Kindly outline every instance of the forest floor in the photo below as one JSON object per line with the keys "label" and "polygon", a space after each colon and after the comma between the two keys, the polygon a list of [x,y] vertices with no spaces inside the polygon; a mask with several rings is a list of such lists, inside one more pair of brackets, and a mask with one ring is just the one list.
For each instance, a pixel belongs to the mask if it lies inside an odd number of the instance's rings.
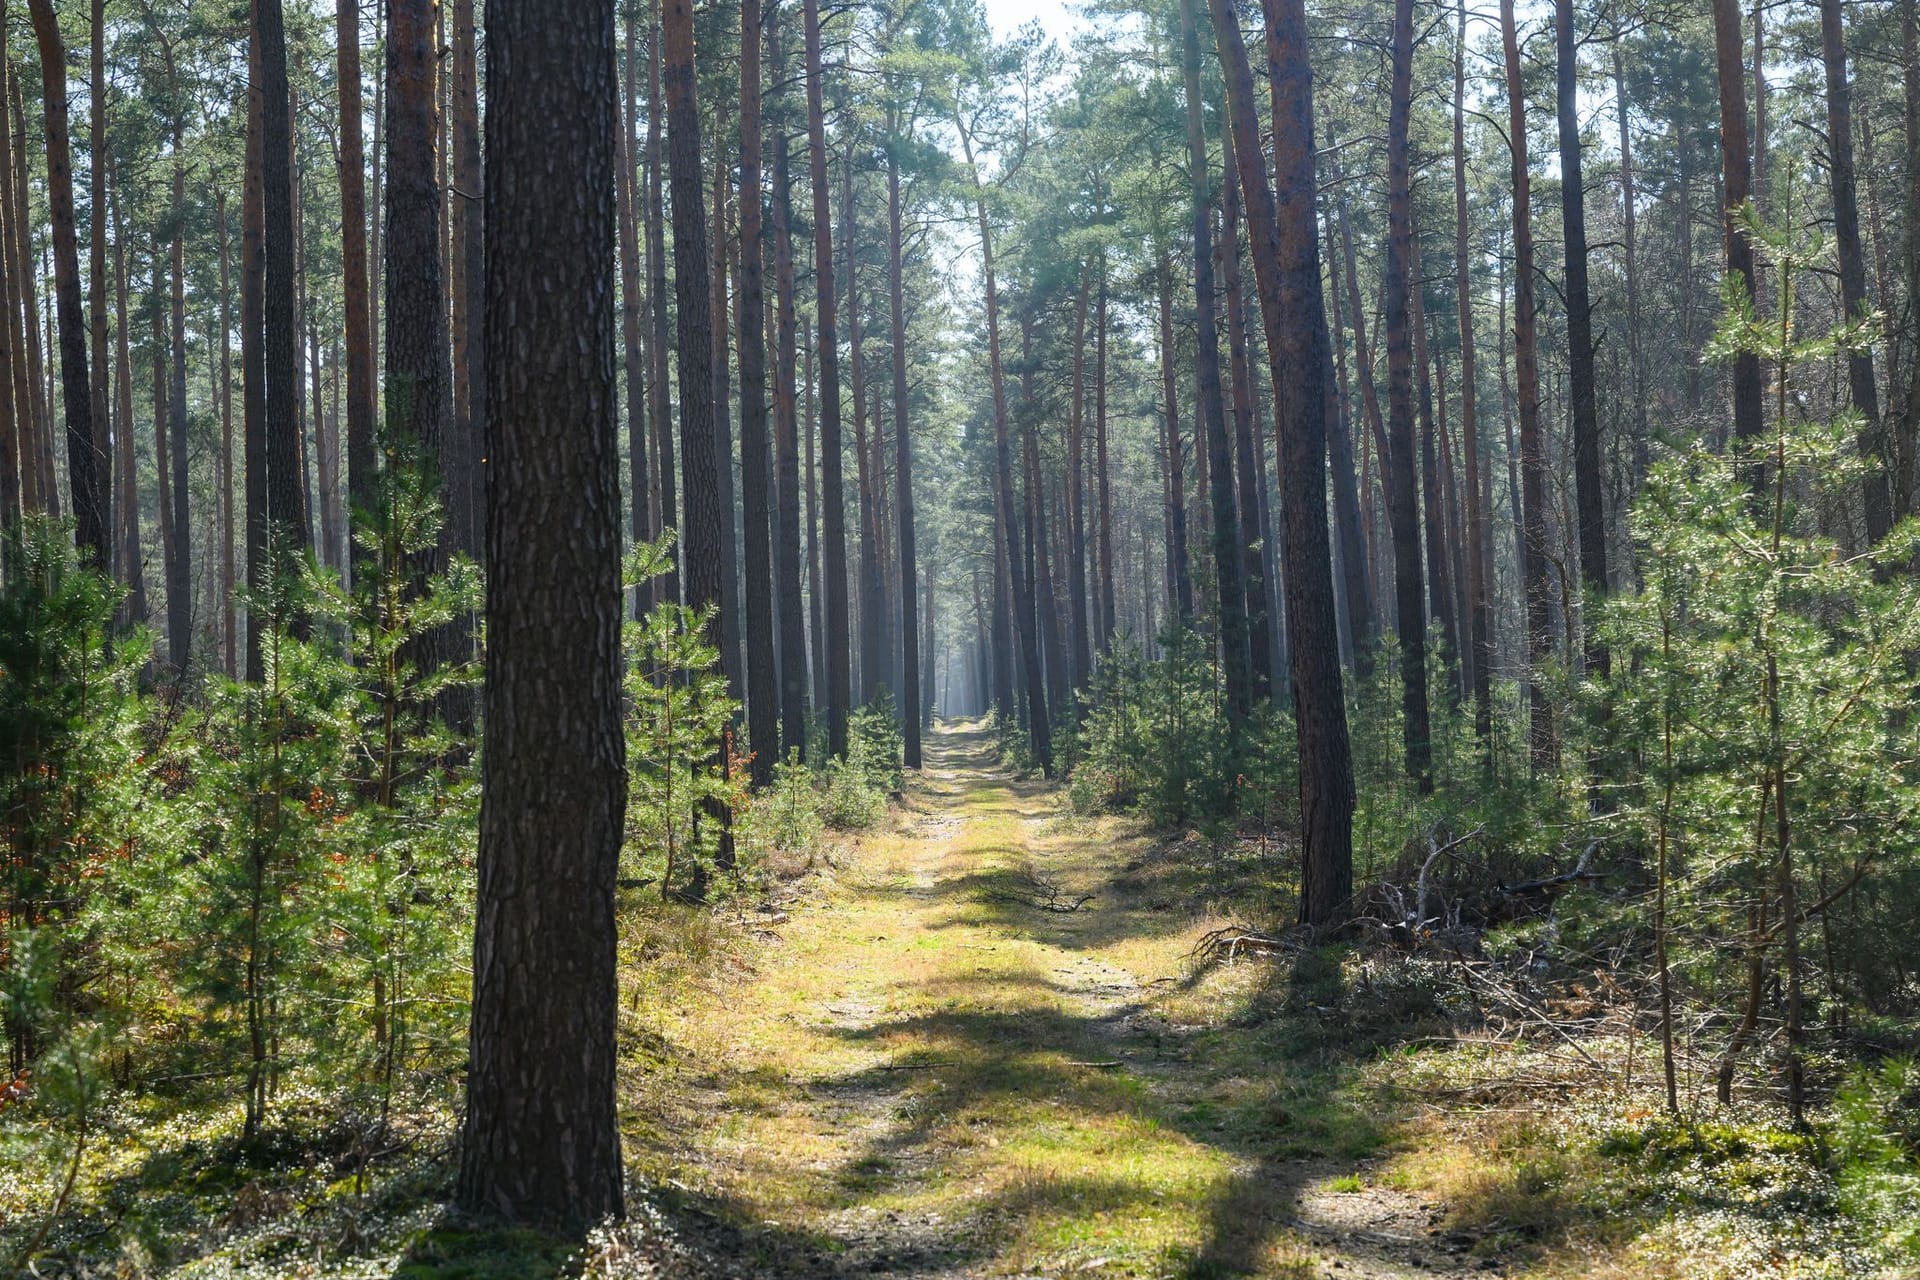
{"label": "forest floor", "polygon": [[[1335,1046],[1311,1026],[1249,1031],[1261,1001],[1315,1023],[1338,997],[1339,973],[1302,958],[1287,968],[1290,990],[1267,989],[1282,969],[1263,960],[1198,972],[1188,961],[1197,941],[1230,918],[1244,868],[1185,866],[1125,820],[1068,817],[1058,787],[1003,772],[986,733],[964,727],[935,733],[890,831],[864,839],[761,930],[751,978],[718,962],[702,978],[713,997],[693,1000],[678,980],[631,993],[626,1111],[633,1172],[714,1217],[710,1257],[731,1256],[744,1274],[810,1276],[1170,1276],[1387,1277],[1510,1274],[1542,1259],[1526,1223],[1459,1211],[1440,1194],[1456,1161],[1429,1149],[1410,1163],[1407,1117],[1363,1077],[1371,1044]],[[1465,1155],[1469,1133],[1447,1141]]]}
{"label": "forest floor", "polygon": [[[1829,1151],[1760,1092],[1728,1109],[1713,1106],[1705,1054],[1683,1058],[1683,1122],[1663,1118],[1656,1064],[1628,1002],[1587,999],[1579,982],[1534,991],[1518,1024],[1499,1011],[1497,966],[1379,946],[1288,944],[1283,953],[1210,960],[1195,949],[1220,927],[1242,922],[1280,932],[1290,850],[1282,841],[1150,832],[1138,819],[1074,815],[1060,786],[1007,771],[980,726],[954,724],[929,737],[926,763],[878,830],[756,872],[763,889],[692,908],[622,891],[620,1110],[629,1175],[629,1223],[570,1240],[474,1227],[448,1211],[458,1092],[449,1086],[396,1115],[381,1152],[353,1146],[338,1097],[318,1081],[288,1085],[270,1142],[242,1144],[238,1101],[216,1080],[202,1094],[131,1094],[98,1117],[93,1153],[35,1274],[44,1276],[512,1280],[577,1275],[638,1280],[973,1280],[977,1277],[1351,1280],[1484,1275],[1621,1280],[1918,1276],[1910,1197],[1890,1190],[1878,1218],[1858,1216]],[[63,1168],[0,1146],[0,1268],[53,1200]]]}

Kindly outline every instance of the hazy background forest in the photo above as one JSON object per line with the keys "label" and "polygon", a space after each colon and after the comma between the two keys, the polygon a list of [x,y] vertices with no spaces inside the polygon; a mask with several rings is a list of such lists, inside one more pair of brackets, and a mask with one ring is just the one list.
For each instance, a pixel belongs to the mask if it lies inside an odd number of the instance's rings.
{"label": "hazy background forest", "polygon": [[29,0],[0,7],[0,1275],[1888,1276],[1920,1274],[1919,855],[1920,1],[1181,0],[1029,6],[972,0]]}

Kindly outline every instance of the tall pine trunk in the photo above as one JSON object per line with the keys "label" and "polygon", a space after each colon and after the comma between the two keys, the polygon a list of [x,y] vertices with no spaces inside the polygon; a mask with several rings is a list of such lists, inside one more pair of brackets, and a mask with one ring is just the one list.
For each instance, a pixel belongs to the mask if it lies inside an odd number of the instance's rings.
{"label": "tall pine trunk", "polygon": [[619,126],[612,6],[592,0],[491,0],[487,6],[488,84],[485,281],[489,406],[487,747],[480,822],[470,1066],[456,1198],[471,1213],[582,1226],[624,1212],[623,1181],[615,1100],[617,987],[614,900],[626,798],[622,703],[618,393],[614,364],[614,136]]}
{"label": "tall pine trunk", "polygon": [[741,109],[739,135],[741,271],[738,309],[741,424],[744,599],[747,728],[754,786],[770,785],[780,756],[780,708],[777,675],[770,518],[772,497],[766,363],[762,159],[761,47],[763,0],[742,0],[740,62]]}
{"label": "tall pine trunk", "polygon": [[[890,302],[898,536],[900,645],[902,676],[899,691],[899,708],[903,734],[903,759],[907,768],[919,769],[922,765],[920,691],[920,667],[915,509],[906,355],[906,330],[903,255],[903,228],[899,166],[896,148],[888,147],[889,256]],[[1036,752],[1050,768],[1050,745],[1044,752],[1036,745]],[[1044,728],[1036,734],[1036,744],[1048,741]],[[992,268],[989,264],[987,280],[992,281]]]}

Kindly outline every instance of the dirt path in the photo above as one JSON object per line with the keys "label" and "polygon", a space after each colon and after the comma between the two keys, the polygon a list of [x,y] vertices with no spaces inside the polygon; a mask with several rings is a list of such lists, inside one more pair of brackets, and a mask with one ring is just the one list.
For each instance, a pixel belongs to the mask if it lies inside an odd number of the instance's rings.
{"label": "dirt path", "polygon": [[[1348,1155],[1301,1151],[1293,1109],[1322,1104],[1290,1089],[1283,1066],[1248,1069],[1184,973],[1183,958],[1208,917],[1127,891],[1145,850],[1122,824],[1063,822],[1057,789],[1011,779],[992,764],[985,735],[950,729],[931,737],[925,774],[912,786],[897,833],[863,841],[821,896],[808,899],[742,976],[715,982],[717,999],[662,1015],[661,1039],[673,1048],[637,1110],[666,1107],[667,1120],[638,1139],[647,1175],[683,1188],[721,1220],[748,1274],[776,1276],[1324,1276],[1374,1278],[1498,1273],[1498,1261],[1468,1257],[1469,1241],[1442,1233],[1440,1208],[1384,1183],[1364,1143],[1336,1141]],[[1057,889],[1063,903],[1093,895],[1078,911],[1039,906]]]}

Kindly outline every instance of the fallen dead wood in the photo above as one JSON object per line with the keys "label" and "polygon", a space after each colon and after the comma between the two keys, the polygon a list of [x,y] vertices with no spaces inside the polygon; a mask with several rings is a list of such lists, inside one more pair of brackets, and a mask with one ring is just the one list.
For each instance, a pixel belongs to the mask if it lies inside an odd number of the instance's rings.
{"label": "fallen dead wood", "polygon": [[1259,955],[1298,954],[1303,948],[1301,944],[1289,939],[1263,933],[1242,925],[1232,925],[1211,931],[1198,941],[1188,955],[1189,965],[1201,967],[1217,962],[1231,962],[1242,954]]}
{"label": "fallen dead wood", "polygon": [[983,895],[988,901],[1009,903],[1058,914],[1068,914],[1079,911],[1095,900],[1095,894],[1072,895],[1056,882],[1043,876],[1028,872],[1018,878],[1029,890],[1022,892],[1003,890],[990,891]]}

